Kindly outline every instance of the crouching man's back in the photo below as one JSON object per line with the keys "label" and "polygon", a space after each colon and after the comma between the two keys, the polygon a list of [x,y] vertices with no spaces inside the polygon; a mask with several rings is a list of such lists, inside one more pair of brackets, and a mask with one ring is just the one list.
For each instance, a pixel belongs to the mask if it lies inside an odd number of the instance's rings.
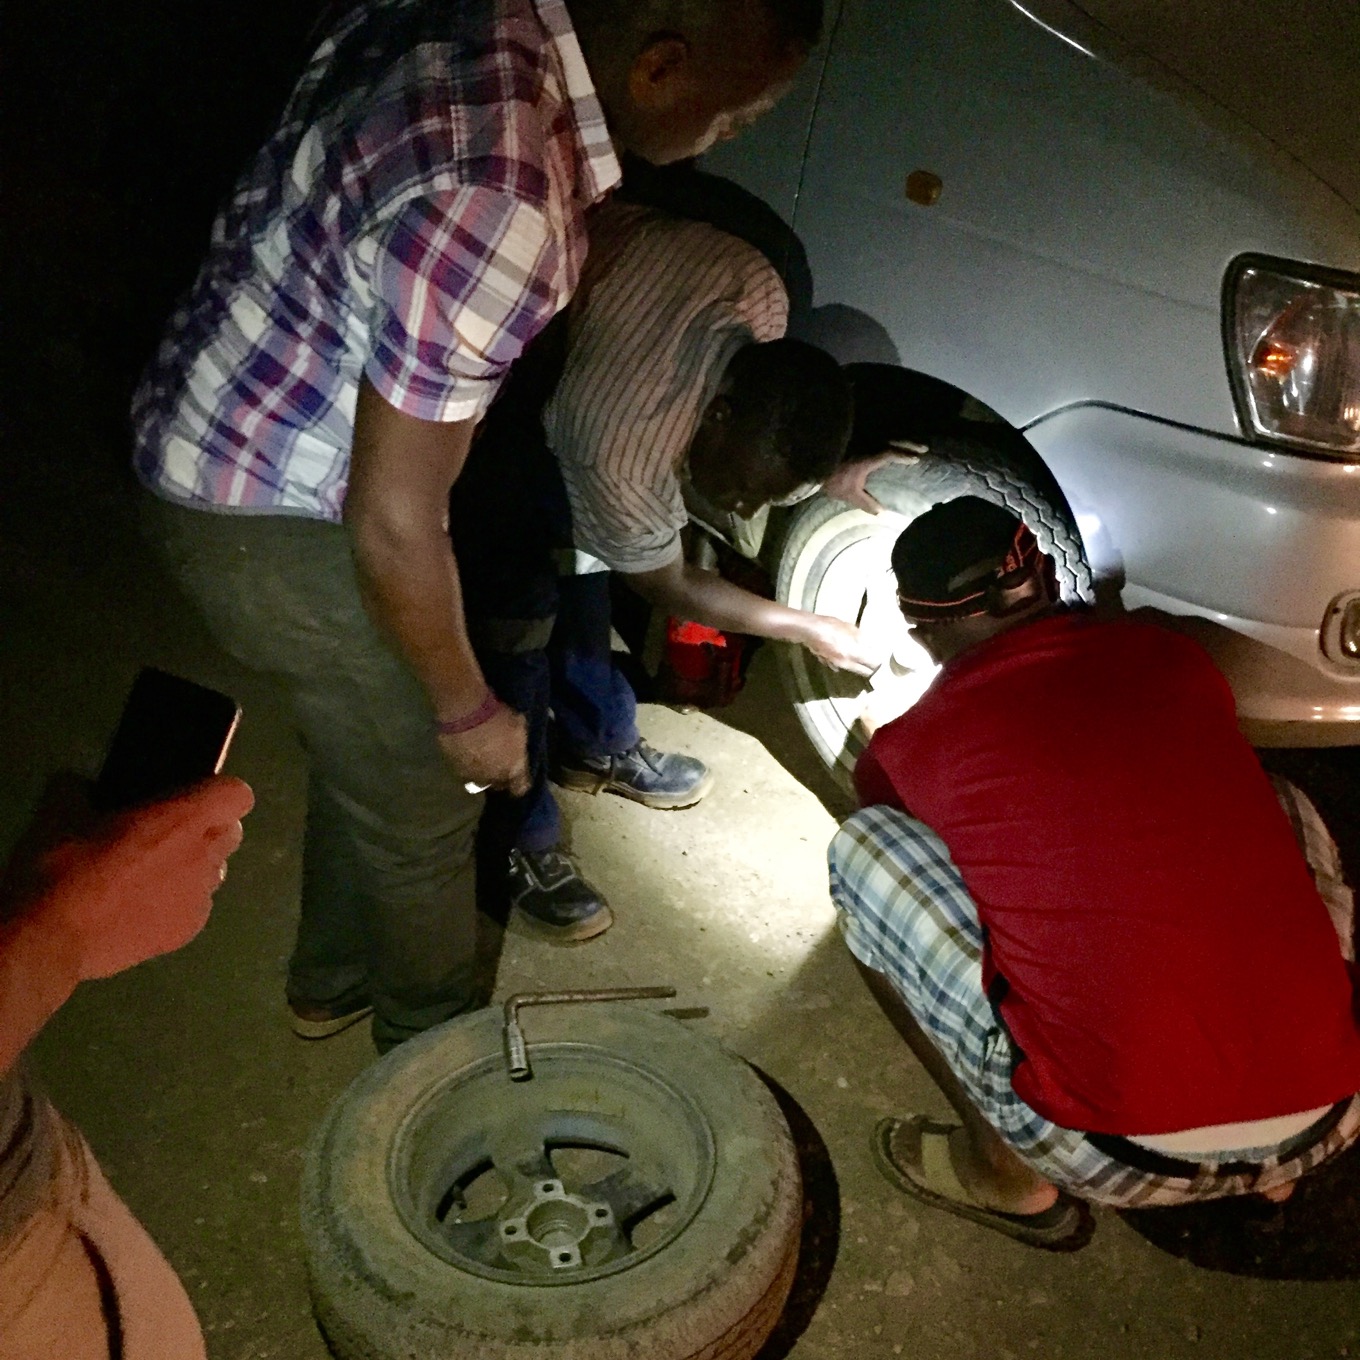
{"label": "crouching man's back", "polygon": [[1360,1034],[1352,1011],[1352,905],[1331,840],[1307,798],[1283,780],[1274,785],[1237,729],[1231,690],[1205,653],[1185,636],[1132,620],[1102,621],[1055,605],[1050,565],[1015,517],[972,498],[937,507],[905,530],[894,554],[902,611],[943,669],[916,707],[875,734],[855,773],[862,805],[831,846],[832,884],[848,943],[878,997],[965,1122],[942,1131],[923,1118],[884,1121],[875,1137],[881,1167],[907,1193],[1043,1246],[1074,1231],[1072,1196],[1117,1204],[1149,1204],[1256,1191],[1280,1198],[1299,1175],[1353,1139],[1360,1126]]}

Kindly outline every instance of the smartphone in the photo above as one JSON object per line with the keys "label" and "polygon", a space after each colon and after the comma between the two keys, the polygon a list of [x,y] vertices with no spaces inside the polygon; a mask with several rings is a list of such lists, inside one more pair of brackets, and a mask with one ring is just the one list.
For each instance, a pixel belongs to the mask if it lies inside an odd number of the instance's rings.
{"label": "smartphone", "polygon": [[232,698],[218,691],[155,668],[143,668],[134,681],[90,798],[96,810],[110,812],[165,798],[221,770],[240,717],[240,708]]}

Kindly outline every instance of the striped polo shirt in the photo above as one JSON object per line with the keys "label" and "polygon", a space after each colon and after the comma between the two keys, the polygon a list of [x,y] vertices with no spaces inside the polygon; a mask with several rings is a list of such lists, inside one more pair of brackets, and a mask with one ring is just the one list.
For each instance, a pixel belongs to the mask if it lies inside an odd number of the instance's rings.
{"label": "striped polo shirt", "polygon": [[567,357],[562,375],[543,416],[547,441],[559,460],[570,501],[576,549],[621,572],[644,572],[666,566],[681,555],[680,530],[688,522],[680,478],[690,442],[732,356],[745,344],[782,338],[787,322],[788,298],[778,274],[760,250],[703,222],[678,219],[641,205],[610,202],[591,217],[591,252],[570,317]]}
{"label": "striped polo shirt", "polygon": [[431,422],[473,420],[485,410],[512,361],[575,290],[586,251],[584,211],[618,183],[620,169],[563,0],[371,0],[350,12],[320,46],[290,100],[278,130],[250,165],[213,230],[208,259],[173,321],[134,401],[138,475],[164,498],[195,506],[340,520],[345,495],[357,392],[363,377],[396,409]]}

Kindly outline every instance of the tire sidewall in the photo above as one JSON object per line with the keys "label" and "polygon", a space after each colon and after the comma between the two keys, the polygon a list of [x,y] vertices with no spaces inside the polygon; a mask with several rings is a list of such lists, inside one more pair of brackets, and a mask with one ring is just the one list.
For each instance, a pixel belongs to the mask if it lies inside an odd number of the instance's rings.
{"label": "tire sidewall", "polygon": [[[1091,569],[1073,516],[1051,475],[1026,463],[1013,432],[982,428],[975,432],[946,434],[933,441],[930,453],[912,464],[890,464],[871,475],[866,488],[893,518],[897,532],[933,505],[972,495],[1016,513],[1033,531],[1040,548],[1054,560],[1060,592],[1066,603],[1089,603],[1094,599]],[[886,531],[881,518],[820,495],[789,519],[780,548],[776,578],[776,599],[795,609],[811,609],[826,565],[840,552],[869,533]],[[845,726],[836,709],[836,682],[804,648],[789,646],[779,648],[781,678],[806,736],[843,790],[853,795],[853,767],[865,743],[860,733]],[[817,543],[816,558],[809,563],[805,555]]]}
{"label": "tire sidewall", "polygon": [[533,1043],[582,1043],[649,1069],[693,1101],[713,1129],[717,1143],[713,1182],[693,1219],[673,1242],[625,1271],[573,1284],[515,1285],[461,1271],[428,1250],[405,1226],[390,1190],[389,1169],[394,1138],[431,1090],[501,1052],[502,1016],[496,1009],[465,1017],[402,1046],[359,1078],[332,1108],[312,1139],[303,1176],[302,1217],[314,1306],[323,1329],[340,1356],[378,1360],[406,1357],[483,1357],[487,1360],[687,1358],[736,1327],[775,1284],[798,1232],[802,1193],[791,1136],[773,1098],[749,1067],[714,1043],[686,1031],[676,1020],[617,1005],[535,1010],[526,1019]]}

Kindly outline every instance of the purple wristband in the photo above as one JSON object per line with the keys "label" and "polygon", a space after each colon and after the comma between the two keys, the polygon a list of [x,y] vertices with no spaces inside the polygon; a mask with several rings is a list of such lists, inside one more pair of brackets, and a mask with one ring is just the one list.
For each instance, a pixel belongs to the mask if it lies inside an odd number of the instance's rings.
{"label": "purple wristband", "polygon": [[456,735],[468,732],[490,720],[502,707],[501,700],[489,689],[486,697],[477,708],[459,718],[437,721],[436,730],[441,735]]}

